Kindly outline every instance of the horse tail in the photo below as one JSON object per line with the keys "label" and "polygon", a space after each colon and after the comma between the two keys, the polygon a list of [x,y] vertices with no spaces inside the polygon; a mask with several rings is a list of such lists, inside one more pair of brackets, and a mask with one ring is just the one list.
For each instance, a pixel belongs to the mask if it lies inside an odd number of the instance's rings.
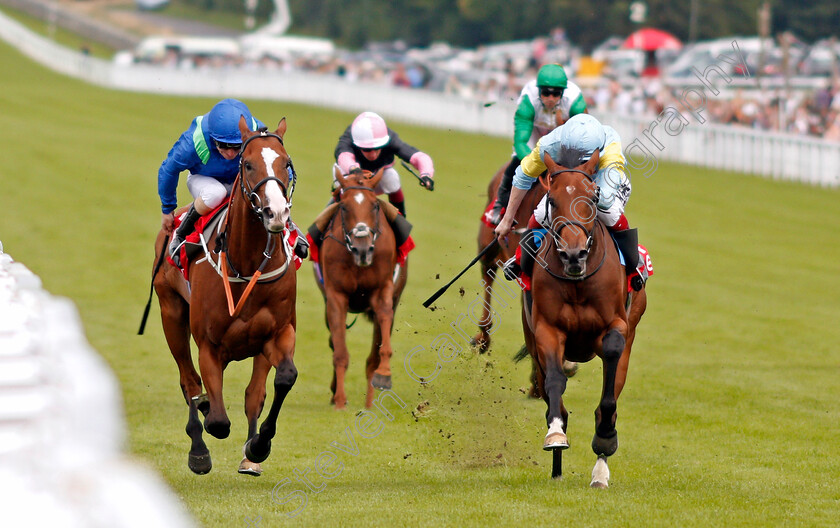
{"label": "horse tail", "polygon": [[169,235],[166,235],[163,242],[160,254],[158,256],[157,261],[152,273],[149,296],[143,314],[138,332],[138,335],[143,335],[145,327],[150,310],[153,292],[154,292],[154,279],[163,263],[165,253],[168,247]]}
{"label": "horse tail", "polygon": [[513,358],[514,363],[518,363],[524,359],[530,356],[530,354],[528,350],[527,345],[523,344],[521,348],[516,353]]}

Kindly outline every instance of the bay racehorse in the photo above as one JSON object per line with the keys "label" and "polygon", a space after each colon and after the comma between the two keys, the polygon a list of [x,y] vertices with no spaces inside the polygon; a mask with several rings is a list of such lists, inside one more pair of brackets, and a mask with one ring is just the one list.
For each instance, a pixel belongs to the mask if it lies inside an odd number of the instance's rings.
{"label": "bay racehorse", "polygon": [[[248,424],[248,432],[239,472],[256,476],[261,473],[260,463],[268,457],[280,408],[298,376],[294,361],[296,318],[296,276],[285,228],[290,215],[289,186],[291,161],[283,143],[286,126],[285,117],[273,133],[249,131],[243,118],[239,126],[242,136],[240,168],[223,224],[207,239],[207,257],[188,263],[189,284],[177,268],[170,264],[161,266],[152,280],[160,305],[164,334],[180,372],[180,384],[189,409],[186,431],[192,442],[188,460],[189,468],[198,475],[211,471],[210,454],[202,438],[202,426],[198,413],[204,414],[204,429],[217,439],[229,436],[231,423],[226,414],[222,391],[224,369],[230,362],[253,358],[252,377],[245,391],[245,412]],[[274,396],[268,414],[258,430],[256,425],[266,399],[266,380],[271,367],[275,367]],[[190,334],[197,345],[200,376],[195,369],[190,350]],[[166,251],[166,234],[161,230],[156,239],[156,252]],[[202,377],[206,393],[202,393]]]}
{"label": "bay racehorse", "polygon": [[343,176],[337,172],[336,206],[319,253],[319,263],[324,282],[317,281],[325,299],[325,315],[330,334],[329,345],[333,352],[334,375],[331,385],[332,400],[337,410],[346,407],[345,376],[349,362],[349,353],[346,342],[346,319],[348,313],[364,313],[373,324],[373,338],[371,350],[366,362],[367,389],[365,406],[370,409],[373,399],[374,389],[392,389],[390,360],[392,355],[391,335],[396,308],[407,280],[407,261],[398,268],[395,236],[390,224],[397,212],[391,204],[377,199],[374,189],[382,176],[383,169],[372,175],[368,172]]}
{"label": "bay racehorse", "polygon": [[[592,473],[591,487],[607,487],[609,479],[607,460],[618,448],[616,427],[617,400],[624,386],[636,328],[646,308],[646,290],[628,293],[626,273],[617,249],[606,228],[597,218],[598,187],[591,178],[598,166],[599,154],[597,149],[589,161],[574,169],[558,166],[547,153],[544,157],[548,172],[539,179],[547,192],[551,225],[540,248],[532,279],[532,289],[526,297],[526,307],[530,307],[530,325],[525,325],[526,334],[533,329],[533,339],[526,340],[539,368],[537,383],[547,405],[546,417],[548,429],[543,448],[553,452],[553,477],[559,477],[562,471],[561,451],[569,447],[566,433],[568,414],[563,401],[567,378],[562,367],[564,361],[587,362],[597,356],[601,358],[603,367],[603,384],[600,402],[595,412],[596,425],[591,447],[598,457]],[[533,295],[533,304],[527,299]]]}

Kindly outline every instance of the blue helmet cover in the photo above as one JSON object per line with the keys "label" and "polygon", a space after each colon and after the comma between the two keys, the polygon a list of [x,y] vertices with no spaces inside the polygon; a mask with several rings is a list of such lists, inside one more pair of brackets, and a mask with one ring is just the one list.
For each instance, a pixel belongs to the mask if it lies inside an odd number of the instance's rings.
{"label": "blue helmet cover", "polygon": [[239,128],[239,123],[240,117],[244,116],[247,122],[251,124],[252,118],[251,113],[245,104],[238,100],[229,98],[220,101],[215,105],[207,115],[207,121],[208,131],[211,138],[219,142],[236,144],[242,142],[242,137]]}

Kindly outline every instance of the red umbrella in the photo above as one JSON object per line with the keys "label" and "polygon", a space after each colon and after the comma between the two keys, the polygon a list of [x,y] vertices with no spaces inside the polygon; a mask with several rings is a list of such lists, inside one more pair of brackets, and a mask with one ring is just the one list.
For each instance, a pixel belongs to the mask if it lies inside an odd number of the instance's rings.
{"label": "red umbrella", "polygon": [[624,42],[622,48],[639,49],[646,51],[652,51],[660,49],[674,50],[678,50],[682,48],[682,43],[673,35],[665,31],[653,28],[643,28],[631,34]]}

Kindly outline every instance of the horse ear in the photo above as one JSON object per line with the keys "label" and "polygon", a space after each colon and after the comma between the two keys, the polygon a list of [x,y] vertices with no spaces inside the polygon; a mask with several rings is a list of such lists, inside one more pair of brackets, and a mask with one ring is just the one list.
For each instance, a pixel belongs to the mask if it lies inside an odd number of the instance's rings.
{"label": "horse ear", "polygon": [[251,131],[248,127],[247,121],[244,116],[240,116],[239,124],[239,128],[242,138],[243,142],[247,140],[250,137],[257,133]]}
{"label": "horse ear", "polygon": [[369,180],[368,178],[367,185],[371,188],[375,188],[380,181],[384,173],[384,167],[378,170]]}
{"label": "horse ear", "polygon": [[550,179],[547,171],[542,172],[539,177],[539,181],[542,186],[546,191],[550,191]]}
{"label": "horse ear", "polygon": [[335,179],[338,183],[340,188],[343,189],[346,185],[347,182],[341,172],[341,170],[337,164],[334,167],[334,175]]}
{"label": "horse ear", "polygon": [[281,140],[284,136],[287,128],[286,119],[287,118],[283,117],[278,124],[278,126],[275,132],[275,134],[281,137]]}
{"label": "horse ear", "polygon": [[546,190],[549,190],[551,185],[552,177],[551,175],[555,174],[562,169],[553,159],[547,151],[543,154],[543,160],[548,171],[540,176],[540,181],[543,186]]}
{"label": "horse ear", "polygon": [[588,174],[594,174],[597,170],[600,159],[600,154],[599,150],[595,150],[588,161],[583,165],[583,170]]}

